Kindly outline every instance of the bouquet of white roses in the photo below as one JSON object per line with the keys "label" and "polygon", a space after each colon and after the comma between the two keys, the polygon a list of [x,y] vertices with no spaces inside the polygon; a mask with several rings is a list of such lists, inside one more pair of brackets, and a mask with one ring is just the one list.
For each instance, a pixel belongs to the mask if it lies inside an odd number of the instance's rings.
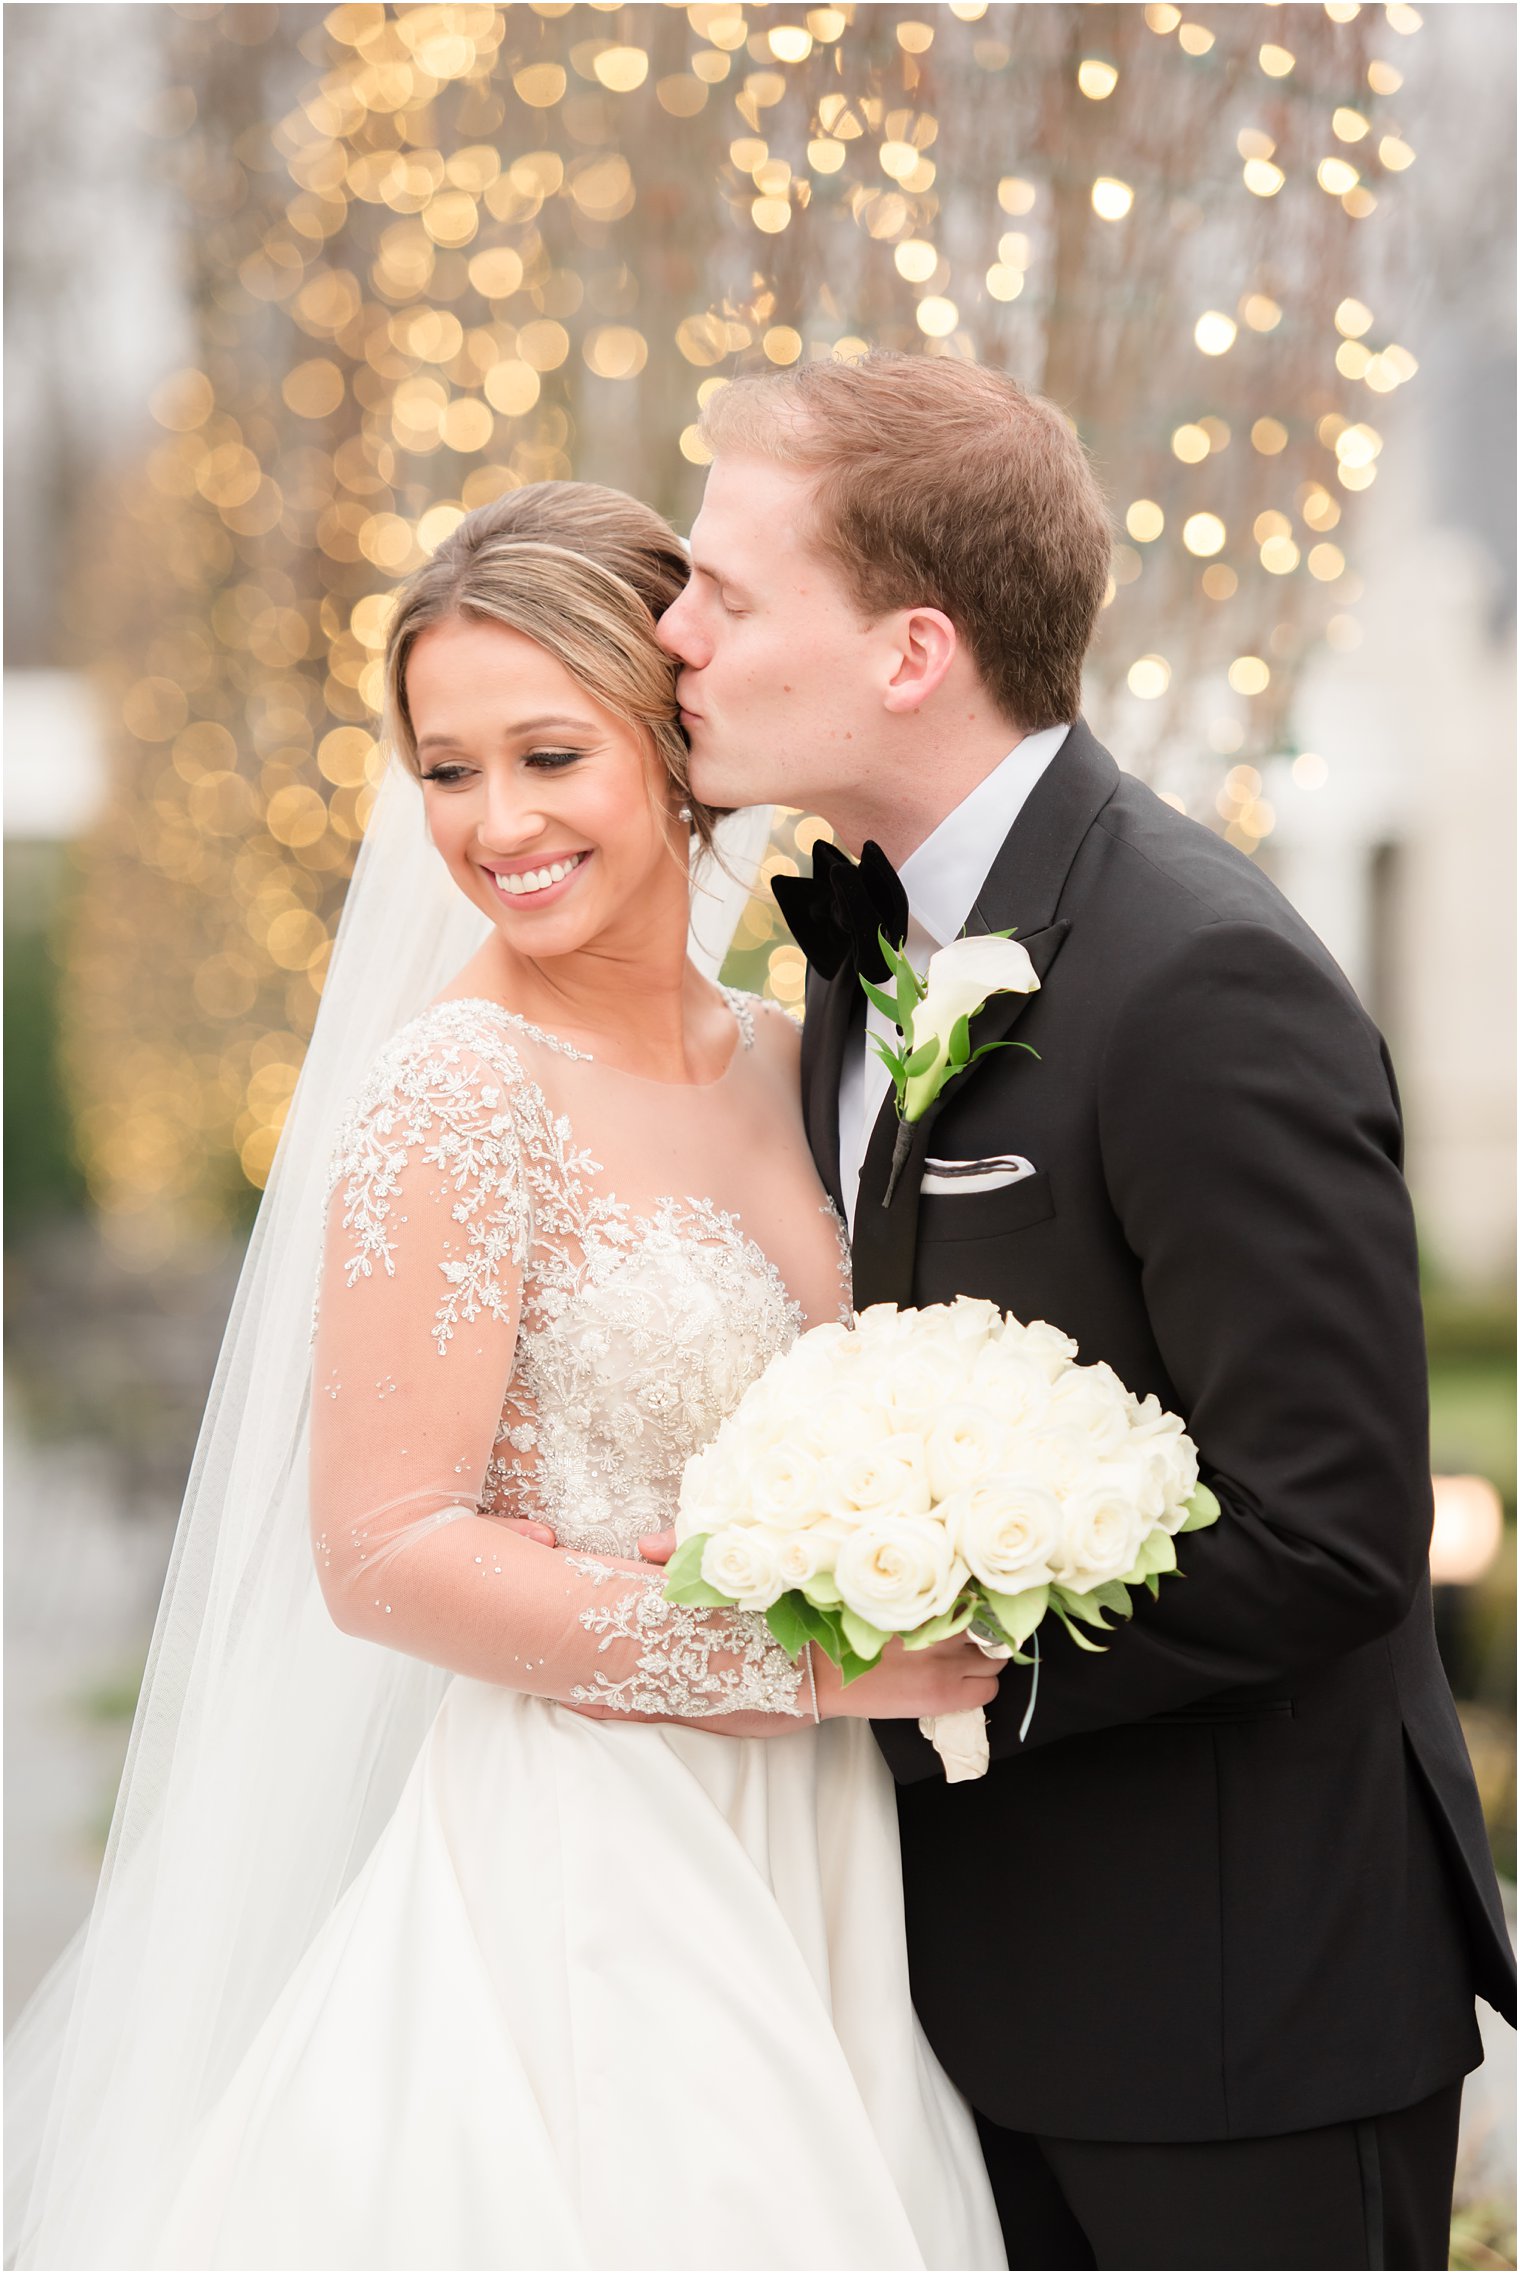
{"label": "bouquet of white roses", "polygon": [[[794,1656],[816,1640],[849,1681],[871,1666],[894,1634],[913,1650],[968,1629],[990,1652],[1037,1665],[1039,1625],[1054,1616],[1084,1649],[1101,1649],[1088,1632],[1132,1613],[1131,1591],[1177,1570],[1176,1534],[1212,1523],[1220,1513],[1181,1422],[1152,1396],[1137,1401],[1107,1364],[1079,1365],[1074,1341],[1046,1322],[1021,1323],[987,1302],[964,1297],[926,1309],[868,1308],[852,1326],[819,1325],[771,1362],[685,1472],[666,1590],[673,1601],[762,1611],[777,1641]],[[981,1711],[926,1723],[952,1779],[984,1773],[988,1757]]]}

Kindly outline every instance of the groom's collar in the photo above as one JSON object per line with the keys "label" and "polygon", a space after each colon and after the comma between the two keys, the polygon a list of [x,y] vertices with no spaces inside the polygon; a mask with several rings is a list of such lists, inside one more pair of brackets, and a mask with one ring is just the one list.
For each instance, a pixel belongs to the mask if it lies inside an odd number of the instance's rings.
{"label": "groom's collar", "polygon": [[1056,764],[1049,765],[1030,793],[1015,827],[1005,836],[977,894],[967,927],[973,934],[1014,929],[1022,940],[1052,924],[1066,879],[1084,837],[1119,786],[1121,775],[1116,762],[1080,719],[1070,729]]}
{"label": "groom's collar", "polygon": [[970,917],[977,882],[984,877],[988,848],[1002,846],[1039,779],[1066,742],[1071,729],[1063,723],[1025,736],[901,864],[900,873],[915,923],[936,949],[959,937]]}

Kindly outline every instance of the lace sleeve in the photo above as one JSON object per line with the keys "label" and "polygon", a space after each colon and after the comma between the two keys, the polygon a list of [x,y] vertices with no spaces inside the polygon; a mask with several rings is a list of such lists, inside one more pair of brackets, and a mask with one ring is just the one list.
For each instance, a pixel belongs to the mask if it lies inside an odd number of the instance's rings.
{"label": "lace sleeve", "polygon": [[335,1153],[314,1348],[311,1489],[313,1550],[325,1599],[339,1628],[464,1674],[566,1702],[594,1702],[618,1711],[693,1721],[742,1713],[804,1717],[801,1674],[753,1615],[684,1609],[667,1603],[660,1574],[634,1563],[579,1557],[537,1545],[479,1508],[513,1364],[525,1275],[532,1271],[535,1211],[553,1207],[553,1178],[566,1136],[505,1048],[490,1055],[433,1034],[393,1045],[342,1128]]}

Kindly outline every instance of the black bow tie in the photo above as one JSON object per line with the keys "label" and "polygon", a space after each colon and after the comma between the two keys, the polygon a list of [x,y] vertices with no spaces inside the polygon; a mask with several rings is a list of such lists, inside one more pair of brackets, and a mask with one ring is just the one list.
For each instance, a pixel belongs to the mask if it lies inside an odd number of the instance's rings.
{"label": "black bow tie", "polygon": [[897,946],[905,940],[909,918],[909,902],[900,878],[878,844],[867,840],[857,865],[829,841],[820,840],[815,847],[811,878],[777,877],[771,887],[786,924],[812,967],[828,979],[848,965],[873,982],[885,979],[889,972],[877,936],[881,931]]}

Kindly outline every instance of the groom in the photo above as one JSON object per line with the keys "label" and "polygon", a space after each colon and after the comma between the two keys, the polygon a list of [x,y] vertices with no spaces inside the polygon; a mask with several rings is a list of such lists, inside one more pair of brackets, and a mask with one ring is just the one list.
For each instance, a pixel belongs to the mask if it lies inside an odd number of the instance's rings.
{"label": "groom", "polygon": [[1109,522],[1082,449],[1057,410],[992,372],[947,359],[876,357],[730,385],[707,408],[714,463],[692,541],[693,580],[665,618],[700,798],[717,807],[772,801],[821,813],[852,853],[874,839],[901,873],[911,962],[969,930],[1015,929],[1041,977],[1037,994],[994,998],[971,1037],[1029,1042],[970,1068],[926,1115],[888,1203],[895,1120],[860,984],[877,902],[804,892],[797,926],[812,959],[803,1050],[804,1113],[819,1172],[852,1223],[856,1302],[939,1303],[964,1292],[1057,1325],[1188,1422],[1222,1518],[1184,1543],[1186,1579],[1145,1600],[1101,1657],[1049,1636],[1027,1739],[1028,1676],[1010,1669],[989,1714],[992,1766],[982,1783],[948,1785],[911,1719],[875,1724],[898,1790],[914,1997],[936,2051],[975,2109],[1013,2267],[1444,2267],[1462,2076],[1481,2060],[1473,1994],[1513,2014],[1513,1968],[1474,1783],[1431,1629],[1425,1358],[1396,1089],[1382,1042],[1325,950],[1257,868],[1122,773],[1080,720],[1080,670],[1106,588]]}

